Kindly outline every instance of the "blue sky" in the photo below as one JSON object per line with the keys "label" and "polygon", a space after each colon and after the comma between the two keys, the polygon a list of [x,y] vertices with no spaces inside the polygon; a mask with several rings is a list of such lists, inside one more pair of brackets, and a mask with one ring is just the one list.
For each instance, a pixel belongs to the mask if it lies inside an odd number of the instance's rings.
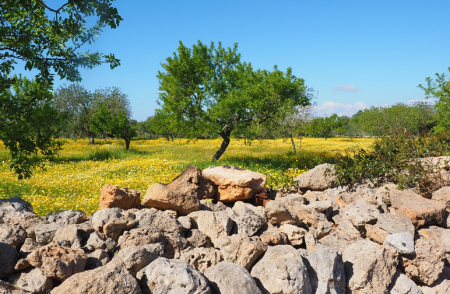
{"label": "blue sky", "polygon": [[[291,66],[295,75],[304,79],[307,85],[316,91],[316,115],[328,115],[335,113],[342,115],[351,115],[361,108],[424,99],[423,91],[416,86],[424,82],[426,77],[445,72],[450,65],[450,1],[399,1],[367,1],[321,0],[271,1],[235,0],[221,1],[135,1],[117,0],[116,6],[124,20],[116,30],[106,29],[95,43],[82,49],[86,50],[113,53],[121,60],[121,66],[113,70],[106,65],[90,70],[82,70],[82,85],[89,90],[110,86],[120,87],[130,100],[134,119],[141,121],[152,115],[157,106],[158,90],[157,72],[161,69],[161,63],[175,51],[180,40],[187,46],[191,46],[199,40],[207,44],[221,41],[223,46],[233,46],[237,41],[243,61],[251,62],[255,68],[270,69],[275,65],[284,70]],[[68,81],[56,81],[56,86],[62,85]]]}

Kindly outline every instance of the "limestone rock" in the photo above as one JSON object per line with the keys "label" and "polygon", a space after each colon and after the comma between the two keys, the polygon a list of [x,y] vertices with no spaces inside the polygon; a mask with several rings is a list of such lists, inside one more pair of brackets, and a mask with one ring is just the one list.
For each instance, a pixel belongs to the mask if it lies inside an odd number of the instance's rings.
{"label": "limestone rock", "polygon": [[406,217],[400,215],[396,215],[391,213],[382,213],[384,214],[379,214],[377,218],[377,224],[373,225],[391,234],[399,233],[404,232],[409,232],[413,237],[415,233],[415,229],[414,225],[410,219]]}
{"label": "limestone rock", "polygon": [[445,186],[447,187],[442,187],[442,188],[432,193],[432,195],[431,199],[442,203],[447,207],[445,208],[450,209],[450,186]]}
{"label": "limestone rock", "polygon": [[183,232],[184,229],[180,222],[175,218],[165,213],[157,211],[153,209],[142,209],[135,213],[136,219],[138,222],[137,228],[152,228],[158,232],[179,234]]}
{"label": "limestone rock", "polygon": [[17,288],[34,293],[45,293],[53,287],[53,280],[45,275],[39,268],[33,268],[12,276],[7,280]]}
{"label": "limestone rock", "polygon": [[50,243],[50,244],[39,248],[35,250],[27,256],[27,260],[32,266],[40,268],[47,277],[54,278],[60,280],[65,280],[71,276],[84,270],[87,259],[87,257],[82,250],[74,250],[60,246],[55,243]]}
{"label": "limestone rock", "polygon": [[244,266],[248,271],[254,263],[267,249],[267,245],[262,242],[259,237],[248,237],[245,235],[236,234],[228,237],[223,237],[215,243],[217,247],[219,247],[223,256],[224,260],[228,261]]}
{"label": "limestone rock", "polygon": [[68,225],[57,230],[53,239],[53,241],[60,245],[61,246],[68,247],[74,249],[80,249],[81,247],[81,241],[82,239],[78,233],[78,229],[76,225]]}
{"label": "limestone rock", "polygon": [[221,202],[219,201],[216,203],[214,203],[210,201],[202,199],[201,201],[200,199],[200,210],[215,211],[213,212],[221,211],[225,211],[227,208],[227,206]]}
{"label": "limestone rock", "polygon": [[305,229],[292,225],[288,224],[284,224],[279,227],[279,230],[287,236],[289,242],[292,246],[296,246],[304,244],[304,237],[307,231]]}
{"label": "limestone rock", "polygon": [[150,293],[185,294],[208,294],[212,292],[205,277],[199,272],[190,266],[184,261],[175,259],[171,260],[160,257],[143,269],[145,276],[141,279],[144,279]]}
{"label": "limestone rock", "polygon": [[306,265],[308,270],[313,293],[320,294],[332,293],[339,294],[344,294],[345,292],[346,283],[344,271],[344,266],[341,254],[332,248],[319,244],[317,244],[314,250],[303,251],[305,252],[301,254],[307,259]]}
{"label": "limestone rock", "polygon": [[[315,167],[307,172],[295,177],[293,181],[298,183],[296,185],[301,189],[305,189],[317,191],[322,191],[331,188],[335,187],[337,183],[336,178],[333,174],[335,169],[333,165],[329,164],[322,164]],[[325,175],[326,170],[330,170],[330,174]]]}
{"label": "limestone rock", "polygon": [[359,232],[353,225],[350,220],[346,220],[341,223],[330,232],[330,234],[318,240],[322,244],[330,247],[341,252],[345,250],[352,244],[358,241],[363,240]]}
{"label": "limestone rock", "polygon": [[446,206],[438,201],[427,199],[409,190],[400,191],[396,189],[392,189],[390,195],[390,199],[392,206],[395,210],[395,214],[404,216],[410,219],[417,228],[427,224],[433,224],[442,225],[444,220]]}
{"label": "limestone rock", "polygon": [[256,209],[253,205],[239,201],[237,201],[233,207],[233,209],[227,209],[226,211],[235,224],[233,233],[237,233],[244,234],[250,237],[254,235],[262,228],[267,224],[265,220],[260,213],[255,212]]}
{"label": "limestone rock", "polygon": [[36,215],[34,212],[32,205],[28,202],[18,197],[11,198],[5,199],[0,199],[0,219],[3,219],[5,221],[9,221],[10,219],[18,217],[18,218],[35,217]]}
{"label": "limestone rock", "polygon": [[213,193],[213,189],[204,178],[201,173],[201,170],[194,166],[188,166],[180,175],[169,184],[165,185],[159,183],[151,185],[148,189],[144,197],[143,204],[147,206],[165,210],[169,209],[177,211],[181,216],[200,209],[200,204],[199,199],[212,197]]}
{"label": "limestone rock", "polygon": [[2,280],[0,280],[0,293],[5,294],[28,294],[32,293],[24,290],[22,290],[18,289],[11,284]]}
{"label": "limestone rock", "polygon": [[383,244],[384,246],[389,245],[395,248],[399,254],[404,255],[412,254],[415,252],[414,247],[414,240],[412,236],[407,232],[401,232],[403,233],[399,233],[388,235]]}
{"label": "limestone rock", "polygon": [[351,220],[354,226],[358,228],[363,227],[367,224],[372,224],[376,222],[380,211],[373,207],[363,200],[359,200],[348,206],[345,213],[347,217]]}
{"label": "limestone rock", "polygon": [[100,209],[107,208],[114,208],[114,207],[126,210],[127,209],[136,208],[140,208],[140,194],[141,194],[139,190],[131,190],[127,188],[120,188],[115,185],[106,184],[101,190],[100,203]]}
{"label": "limestone rock", "polygon": [[21,247],[19,253],[19,254],[21,257],[25,257],[34,250],[39,247],[39,244],[34,240],[30,238],[26,238],[24,243]]}
{"label": "limestone rock", "polygon": [[145,246],[130,246],[120,250],[118,254],[112,259],[109,266],[113,266],[117,267],[122,264],[126,270],[133,276],[136,276],[137,272],[148,265],[153,261],[158,258],[158,255],[154,253],[155,248],[149,244]]}
{"label": "limestone rock", "polygon": [[27,235],[26,231],[22,229],[19,225],[9,224],[0,224],[0,243],[5,243],[10,245],[17,249],[20,248],[25,241],[27,237]]}
{"label": "limestone rock", "polygon": [[280,225],[285,223],[290,224],[298,224],[298,219],[294,216],[291,213],[280,201],[276,200],[272,201],[270,201],[266,204],[265,209],[266,210],[268,219],[271,224],[279,226]]}
{"label": "limestone rock", "polygon": [[[216,293],[228,293],[251,294],[262,294],[261,290],[257,286],[256,282],[254,281],[252,277],[249,273],[244,267],[227,261],[223,261],[205,271],[205,275],[208,279],[212,287]],[[230,277],[232,277],[232,282],[230,282]]]}
{"label": "limestone rock", "polygon": [[401,273],[397,273],[394,278],[392,283],[389,289],[389,293],[392,294],[422,294],[422,292],[418,286],[410,279],[405,275]]}
{"label": "limestone rock", "polygon": [[123,265],[115,266],[111,266],[107,265],[91,270],[76,274],[65,280],[62,284],[55,288],[49,293],[54,294],[89,294],[93,293],[112,294],[141,294],[142,292],[136,280],[127,270]]}
{"label": "limestone rock", "polygon": [[386,248],[368,240],[361,240],[351,245],[344,251],[342,255],[345,267],[345,272],[348,290],[352,292],[363,293],[387,293],[388,288],[396,272],[396,268],[398,264],[397,253],[393,250]]}
{"label": "limestone rock", "polygon": [[189,215],[197,226],[199,230],[208,236],[214,244],[221,238],[230,235],[233,226],[233,222],[226,212],[222,211],[218,212],[204,211],[199,211],[189,214]]}
{"label": "limestone rock", "polygon": [[55,223],[66,226],[69,225],[74,224],[78,224],[87,221],[87,217],[85,213],[83,211],[77,210],[63,210],[65,211],[60,211],[52,212],[42,218],[46,220],[50,223]]}
{"label": "limestone rock", "polygon": [[193,229],[186,234],[187,241],[189,246],[196,247],[206,247],[204,248],[212,247],[214,246],[211,241],[209,237],[205,234],[197,229]]}
{"label": "limestone rock", "polygon": [[378,226],[374,225],[365,225],[366,234],[366,238],[367,238],[379,244],[383,244],[389,234],[388,232],[382,229]]}
{"label": "limestone rock", "polygon": [[110,260],[110,258],[107,252],[103,250],[99,249],[98,249],[93,252],[87,254],[87,262],[85,266],[85,270],[89,270],[97,268],[106,265]]}
{"label": "limestone rock", "polygon": [[261,234],[260,238],[262,242],[268,245],[286,245],[288,241],[287,236],[286,234],[282,232],[277,228],[271,225],[269,225],[268,229]]}
{"label": "limestone rock", "polygon": [[41,245],[46,245],[52,242],[54,237],[57,230],[63,227],[64,226],[56,223],[51,223],[49,224],[45,224],[37,225],[34,230],[35,230],[36,241]]}
{"label": "limestone rock", "polygon": [[250,199],[256,194],[264,191],[266,180],[266,176],[262,174],[232,166],[226,165],[218,166],[208,168],[203,171],[203,176],[212,182],[216,187],[218,200],[225,202],[230,202],[240,200]]}
{"label": "limestone rock", "polygon": [[94,229],[99,233],[106,238],[110,238],[116,241],[121,234],[126,230],[133,228],[137,223],[134,214],[128,214],[124,211],[118,208],[106,208],[97,211],[93,213],[92,218],[92,224]]}
{"label": "limestone rock", "polygon": [[200,272],[203,273],[209,268],[214,266],[223,260],[222,254],[221,254],[220,250],[213,248],[205,248],[201,247],[199,248],[189,248],[182,251],[180,255],[180,259],[185,261],[191,266]]}
{"label": "limestone rock", "polygon": [[251,271],[251,275],[255,280],[260,290],[264,293],[291,293],[308,294],[312,293],[310,282],[307,269],[303,261],[301,254],[291,246],[287,245],[279,245],[277,246],[269,247],[263,257],[253,267]]}
{"label": "limestone rock", "polygon": [[14,272],[14,267],[17,261],[17,253],[16,249],[12,246],[8,244],[0,242],[0,279],[6,277]]}

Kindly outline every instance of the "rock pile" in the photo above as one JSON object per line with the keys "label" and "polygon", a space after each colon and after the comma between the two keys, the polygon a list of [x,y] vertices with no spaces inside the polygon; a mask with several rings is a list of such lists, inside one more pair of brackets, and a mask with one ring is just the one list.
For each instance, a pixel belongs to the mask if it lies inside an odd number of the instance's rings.
{"label": "rock pile", "polygon": [[350,191],[336,185],[336,181],[323,173],[330,166],[320,166],[296,178],[298,193],[278,196],[262,207],[250,203],[255,194],[264,191],[265,175],[230,167],[210,168],[203,173],[196,167],[190,166],[169,185],[158,184],[150,186],[141,205],[139,201],[139,191],[108,185],[102,189],[100,200],[102,209],[89,216],[80,211],[58,211],[39,218],[29,203],[17,198],[0,200],[0,293],[223,293],[337,293],[394,293],[399,294],[426,293],[450,293],[450,223],[449,219],[450,187],[443,187],[428,200],[410,190],[400,191],[392,183],[376,188],[361,184]]}

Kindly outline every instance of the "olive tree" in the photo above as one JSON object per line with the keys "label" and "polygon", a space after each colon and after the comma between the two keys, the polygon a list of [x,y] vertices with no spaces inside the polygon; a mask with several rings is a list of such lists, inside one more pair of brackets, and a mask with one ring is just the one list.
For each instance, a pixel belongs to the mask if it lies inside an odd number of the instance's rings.
{"label": "olive tree", "polygon": [[176,52],[162,64],[163,70],[158,72],[160,94],[159,99],[163,111],[171,116],[176,123],[179,132],[191,137],[197,137],[210,133],[216,133],[223,139],[222,144],[213,157],[213,161],[218,160],[228,147],[232,132],[237,129],[251,128],[255,123],[262,123],[281,116],[288,110],[298,106],[306,106],[310,104],[310,97],[306,94],[307,88],[303,79],[295,77],[290,67],[284,73],[275,66],[272,71],[254,69],[250,63],[241,62],[236,43],[233,48],[223,48],[220,42],[217,47],[212,43],[208,46],[199,42],[190,49],[181,42]]}

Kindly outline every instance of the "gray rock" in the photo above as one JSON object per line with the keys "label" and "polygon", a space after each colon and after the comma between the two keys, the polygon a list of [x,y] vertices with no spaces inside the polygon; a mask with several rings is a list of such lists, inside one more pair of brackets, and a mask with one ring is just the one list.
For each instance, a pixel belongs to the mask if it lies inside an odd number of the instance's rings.
{"label": "gray rock", "polygon": [[282,232],[276,227],[269,225],[267,230],[263,232],[260,236],[261,241],[266,244],[269,245],[285,245],[288,243],[288,239],[286,234]]}
{"label": "gray rock", "polygon": [[239,234],[244,234],[250,237],[254,235],[262,228],[267,224],[259,214],[255,213],[251,207],[253,205],[237,201],[232,209],[228,208],[226,211],[228,216],[231,218],[234,223],[233,230],[233,234],[241,233]]}
{"label": "gray rock", "polygon": [[[235,264],[231,262],[223,261],[205,271],[205,275],[208,279],[212,287],[216,293],[228,293],[251,294],[262,294],[261,290],[257,287],[256,283],[251,276],[247,270],[242,266]],[[232,282],[230,282],[230,278],[232,278]]]}
{"label": "gray rock", "polygon": [[21,246],[19,254],[21,257],[25,257],[34,250],[39,247],[39,244],[34,240],[30,238],[27,238],[22,246]]}
{"label": "gray rock", "polygon": [[93,293],[112,294],[141,294],[142,292],[136,280],[127,270],[123,264],[117,265],[109,263],[107,265],[91,270],[76,274],[66,280],[60,285],[52,290],[50,294],[89,294]]}
{"label": "gray rock", "polygon": [[133,228],[137,223],[134,215],[126,212],[118,208],[106,208],[97,211],[93,214],[91,219],[93,227],[96,231],[106,238],[111,238],[116,241],[121,234],[126,230]]}
{"label": "gray rock", "polygon": [[44,274],[41,270],[37,268],[33,268],[17,274],[10,277],[10,278],[7,280],[17,288],[34,293],[47,293],[53,286],[53,280],[44,275]]}
{"label": "gray rock", "polygon": [[325,213],[329,210],[332,209],[332,205],[331,201],[327,200],[325,201],[316,201],[309,204],[306,207],[307,210],[314,211],[318,213]]}
{"label": "gray rock", "polygon": [[93,252],[87,254],[87,262],[85,266],[85,270],[89,270],[97,268],[106,265],[110,260],[109,254],[105,251],[100,249],[98,249]]}
{"label": "gray rock", "polygon": [[366,225],[367,224],[372,224],[376,222],[379,214],[379,211],[375,208],[363,200],[358,200],[348,206],[345,213],[347,217],[351,220],[354,226],[358,228]]}
{"label": "gray rock", "polygon": [[291,246],[287,245],[279,245],[277,246],[269,247],[262,259],[259,260],[253,267],[251,271],[251,275],[255,280],[262,293],[289,293],[310,294],[312,292],[307,269],[303,261],[301,254]]}
{"label": "gray rock", "polygon": [[363,240],[359,232],[353,225],[350,220],[347,220],[342,222],[330,232],[330,234],[318,240],[320,243],[330,247],[341,252],[342,252],[346,249],[352,244],[358,241]]}
{"label": "gray rock", "polygon": [[180,234],[185,230],[181,224],[177,219],[172,217],[166,213],[160,212],[153,209],[142,209],[135,213],[136,219],[139,223],[137,227],[142,228],[153,228],[157,231],[165,233],[171,233]]}
{"label": "gray rock", "polygon": [[183,229],[187,231],[192,229],[192,219],[188,216],[182,216],[178,217],[178,222],[180,223],[183,228]]}
{"label": "gray rock", "polygon": [[307,259],[307,266],[313,293],[320,294],[345,294],[346,284],[344,270],[344,266],[341,254],[337,251],[329,247],[319,244],[317,244],[314,250],[303,251],[302,255]]}
{"label": "gray rock", "polygon": [[130,246],[120,250],[118,254],[111,260],[111,266],[118,266],[122,264],[125,268],[132,276],[136,276],[137,272],[146,266],[159,257],[155,252],[154,246],[149,245],[145,246]]}
{"label": "gray rock", "polygon": [[227,207],[226,205],[219,201],[216,203],[209,201],[202,199],[204,200],[200,200],[200,210],[212,211],[214,212],[221,211],[225,211]]}
{"label": "gray rock", "polygon": [[189,246],[196,247],[204,247],[208,248],[209,247],[213,247],[213,245],[210,239],[207,235],[196,229],[193,229],[186,234],[187,241]]}
{"label": "gray rock", "polygon": [[413,254],[415,253],[414,246],[414,240],[410,233],[406,232],[401,232],[403,233],[398,233],[389,235],[386,239],[383,244],[384,246],[389,245],[395,248],[399,253],[400,254],[408,255],[409,254]]}
{"label": "gray rock", "polygon": [[290,224],[294,224],[294,225],[299,223],[298,219],[294,216],[291,213],[280,201],[276,200],[272,201],[270,201],[266,204],[265,209],[267,213],[268,221],[272,224],[278,226],[285,223]]}
{"label": "gray rock", "polygon": [[233,222],[226,212],[222,211],[218,212],[204,211],[197,211],[189,214],[189,215],[198,227],[198,230],[202,232],[208,236],[214,244],[221,238],[230,235],[233,226]]}
{"label": "gray rock", "polygon": [[52,224],[45,224],[37,225],[35,228],[36,242],[40,244],[41,245],[46,245],[52,242],[57,230],[63,227],[62,225],[54,223],[50,223]]}
{"label": "gray rock", "polygon": [[180,255],[180,260],[184,260],[191,266],[200,272],[203,273],[209,268],[216,265],[224,259],[219,249],[211,248],[205,248],[201,247],[199,248],[188,248],[182,251]]}
{"label": "gray rock", "polygon": [[305,244],[304,243],[304,238],[307,231],[305,229],[292,225],[288,224],[284,224],[279,227],[279,230],[287,236],[289,244],[293,246],[297,246]]}
{"label": "gray rock", "polygon": [[7,199],[0,199],[0,218],[7,222],[12,218],[17,218],[36,217],[32,206],[29,202],[25,201],[18,197],[14,197]]}
{"label": "gray rock", "polygon": [[17,261],[17,253],[16,249],[12,246],[8,244],[0,242],[0,279],[3,278],[7,277],[13,273],[14,271],[14,267]]}
{"label": "gray rock", "polygon": [[393,282],[389,288],[389,293],[392,294],[422,294],[422,292],[418,286],[410,279],[405,275],[401,273],[397,273],[394,278]]}
{"label": "gray rock", "polygon": [[75,224],[73,225],[69,225],[61,228],[57,230],[53,239],[53,241],[57,243],[61,246],[68,247],[74,249],[80,249],[81,247],[81,243],[82,239],[79,235],[77,226]]}
{"label": "gray rock", "polygon": [[[293,181],[298,183],[296,185],[301,189],[306,189],[318,191],[322,191],[331,188],[335,187],[337,185],[336,178],[333,174],[335,170],[333,165],[325,163],[327,164],[322,164],[315,167],[307,172],[295,177]],[[328,169],[331,174],[325,174]]]}
{"label": "gray rock", "polygon": [[248,237],[245,235],[237,234],[230,236],[222,238],[216,242],[218,248],[219,247],[223,256],[224,260],[228,261],[244,266],[248,271],[254,263],[267,249],[267,245],[262,242],[259,237]]}
{"label": "gray rock", "polygon": [[413,224],[410,219],[400,215],[396,215],[391,213],[378,214],[376,226],[385,231],[391,234],[399,233],[404,232],[409,232],[413,237],[415,233],[415,229]]}
{"label": "gray rock", "polygon": [[89,237],[86,242],[85,248],[90,251],[94,251],[98,249],[106,249],[106,243],[99,234],[95,231],[89,235]]}
{"label": "gray rock", "polygon": [[[145,283],[141,282],[141,285],[145,284],[150,293],[185,294],[202,294],[211,293],[211,291],[207,281],[203,275],[199,272],[190,266],[187,262],[180,260],[171,260],[160,257],[152,262],[142,270],[146,273],[140,279],[145,281]],[[144,292],[146,291],[144,287]]]}
{"label": "gray rock", "polygon": [[432,198],[430,199],[438,201],[442,203],[446,206],[447,209],[450,209],[450,186],[445,186],[447,187],[443,187],[436,191],[432,193]]}
{"label": "gray rock", "polygon": [[5,243],[10,245],[17,249],[24,243],[26,238],[27,238],[27,235],[26,231],[22,229],[19,225],[11,224],[0,224],[0,243]]}
{"label": "gray rock", "polygon": [[5,294],[28,294],[32,293],[24,290],[22,290],[18,289],[11,284],[2,280],[0,280],[0,293]]}
{"label": "gray rock", "polygon": [[398,264],[398,259],[396,251],[386,248],[368,240],[361,240],[351,245],[344,251],[342,255],[345,267],[345,273],[348,290],[363,293],[387,293],[388,288],[391,283],[396,272],[396,268]]}
{"label": "gray rock", "polygon": [[86,221],[87,220],[87,216],[86,215],[83,211],[77,210],[62,210],[64,211],[60,211],[52,212],[42,218],[46,220],[50,223],[56,223],[61,225],[65,225],[65,226],[73,224],[78,224]]}

